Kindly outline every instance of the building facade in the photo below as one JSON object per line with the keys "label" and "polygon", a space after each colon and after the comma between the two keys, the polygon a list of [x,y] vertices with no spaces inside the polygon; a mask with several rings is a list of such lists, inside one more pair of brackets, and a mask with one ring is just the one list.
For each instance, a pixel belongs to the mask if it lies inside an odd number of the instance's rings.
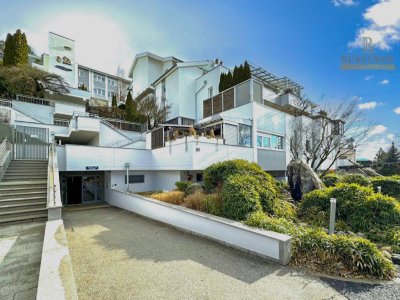
{"label": "building facade", "polygon": [[[287,78],[279,78],[257,66],[251,65],[251,77],[225,90],[219,90],[220,75],[230,70],[217,61],[211,60],[185,62],[174,57],[161,57],[148,52],[136,55],[129,72],[130,82],[126,82],[135,97],[154,97],[159,105],[167,105],[171,107],[165,123],[149,131],[140,124],[105,118],[86,113],[84,101],[73,102],[55,98],[41,99],[19,96],[10,103],[1,102],[1,112],[9,116],[9,126],[15,131],[12,136],[29,136],[28,142],[44,145],[52,141],[56,143],[58,166],[60,172],[61,192],[64,204],[91,203],[103,200],[105,188],[129,189],[136,192],[173,189],[176,181],[190,179],[201,183],[204,169],[216,162],[234,159],[243,159],[257,163],[266,171],[278,178],[285,178],[287,165],[292,158],[293,122],[298,121],[317,124],[322,117],[314,103],[305,109],[299,109],[297,103],[302,86]],[[61,74],[78,91],[87,93],[87,99],[96,99],[110,102],[113,94],[118,92],[118,82],[123,79],[77,64],[73,55],[74,41],[51,34],[50,52],[37,66]],[[15,158],[34,158],[39,153],[26,142],[15,141],[16,149]],[[40,155],[47,154],[44,149]]]}

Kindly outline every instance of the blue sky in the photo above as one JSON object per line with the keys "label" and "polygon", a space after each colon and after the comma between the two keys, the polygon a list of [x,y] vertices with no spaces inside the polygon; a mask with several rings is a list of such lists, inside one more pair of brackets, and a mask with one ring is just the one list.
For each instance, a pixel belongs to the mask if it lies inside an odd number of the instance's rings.
{"label": "blue sky", "polygon": [[349,0],[265,1],[121,1],[117,0],[111,1],[8,1],[0,0],[0,38],[4,38],[6,33],[20,28],[27,33],[29,42],[39,54],[47,49],[47,32],[51,30],[76,40],[76,58],[79,63],[113,73],[120,65],[127,71],[136,53],[150,51],[160,55],[173,55],[185,60],[213,59],[218,58],[228,66],[240,63],[246,59],[262,66],[269,71],[279,76],[288,76],[303,85],[306,93],[313,101],[326,103],[339,102],[356,96],[367,119],[377,125],[370,138],[370,143],[359,150],[359,156],[373,157],[380,146],[387,147],[393,139],[398,145],[400,134],[400,71],[340,70],[341,56],[348,53],[360,54],[359,41],[363,34],[373,37],[377,54],[394,56],[396,67],[400,68],[399,54],[400,46],[400,0],[376,1]]}

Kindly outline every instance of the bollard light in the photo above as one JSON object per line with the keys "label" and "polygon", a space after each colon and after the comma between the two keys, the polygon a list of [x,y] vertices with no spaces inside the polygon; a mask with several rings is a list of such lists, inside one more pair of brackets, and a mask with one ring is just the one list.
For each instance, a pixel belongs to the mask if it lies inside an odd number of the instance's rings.
{"label": "bollard light", "polygon": [[381,186],[377,186],[377,192],[380,193],[381,193]]}
{"label": "bollard light", "polygon": [[336,198],[331,198],[330,201],[330,219],[329,234],[333,234],[335,231],[335,226],[336,208]]}

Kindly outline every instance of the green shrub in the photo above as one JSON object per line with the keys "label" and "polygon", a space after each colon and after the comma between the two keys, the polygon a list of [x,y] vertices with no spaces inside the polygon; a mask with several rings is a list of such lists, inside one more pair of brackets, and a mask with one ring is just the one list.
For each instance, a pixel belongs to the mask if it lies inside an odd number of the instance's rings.
{"label": "green shrub", "polygon": [[187,195],[190,195],[195,193],[198,192],[202,193],[203,192],[203,188],[202,185],[195,183],[197,184],[191,184],[187,187],[185,191]]}
{"label": "green shrub", "polygon": [[204,170],[203,177],[205,188],[210,189],[221,188],[224,183],[230,175],[245,174],[252,175],[260,180],[265,182],[266,185],[269,185],[271,190],[276,193],[277,190],[276,185],[276,181],[268,174],[261,169],[259,165],[240,159],[235,159],[237,160],[232,160],[220,162],[211,165]]}
{"label": "green shrub", "polygon": [[360,174],[347,174],[349,175],[344,175],[340,180],[341,183],[354,184],[352,183],[357,184],[361,186],[369,186],[370,184],[370,182],[368,178]]}
{"label": "green shrub", "polygon": [[[303,200],[299,207],[299,215],[304,219],[312,224],[320,226],[324,225],[326,227],[328,224],[330,205],[330,198],[337,198],[337,220],[343,221],[354,231],[361,231],[365,232],[374,227],[383,228],[387,226],[392,226],[400,224],[400,204],[394,198],[379,194],[374,193],[371,187],[362,187],[356,184],[345,184],[341,183],[334,187],[313,191],[305,195]],[[320,212],[324,212],[324,218],[318,219],[319,223],[316,221],[316,217]]]}
{"label": "green shrub", "polygon": [[381,186],[381,192],[386,195],[400,199],[400,179],[395,176],[390,176],[392,177],[375,177],[371,179],[371,182],[374,189],[376,192],[378,186]]}
{"label": "green shrub", "polygon": [[256,211],[261,210],[260,196],[255,185],[259,184],[257,178],[250,175],[244,175],[238,174],[229,176],[224,183],[221,191],[222,205],[222,215],[230,219],[240,221],[246,219],[249,214]]}
{"label": "green shrub", "polygon": [[297,216],[296,206],[293,204],[287,201],[279,199],[276,199],[274,202],[273,211],[273,215],[279,218],[285,218],[289,219],[294,220]]}
{"label": "green shrub", "polygon": [[374,242],[383,245],[387,245],[391,246],[393,252],[398,253],[400,253],[400,226],[394,226],[396,227],[387,228],[383,230],[376,228],[372,228],[367,234],[368,239],[369,239]]}
{"label": "green shrub", "polygon": [[178,191],[184,192],[186,193],[187,188],[192,185],[192,182],[188,181],[178,181],[174,183],[176,184],[175,185]]}
{"label": "green shrub", "polygon": [[268,216],[261,212],[254,212],[246,221],[247,225],[261,228],[281,233],[292,235],[292,260],[297,264],[305,264],[309,267],[312,263],[320,266],[320,269],[325,270],[336,263],[342,263],[354,275],[361,275],[383,279],[389,279],[395,276],[396,270],[392,262],[376,246],[376,245],[365,239],[357,237],[337,235],[329,235],[321,229],[315,228],[310,228],[295,225],[292,221],[282,218],[273,218]]}
{"label": "green shrub", "polygon": [[339,183],[340,179],[341,178],[337,175],[333,173],[328,173],[321,179],[323,183],[324,183],[326,187],[330,187],[334,186]]}
{"label": "green shrub", "polygon": [[222,210],[221,212],[222,207],[222,203],[221,198],[218,194],[208,194],[210,195],[206,195],[203,199],[203,211],[208,212],[206,213],[212,214],[217,216],[221,216],[222,214]]}

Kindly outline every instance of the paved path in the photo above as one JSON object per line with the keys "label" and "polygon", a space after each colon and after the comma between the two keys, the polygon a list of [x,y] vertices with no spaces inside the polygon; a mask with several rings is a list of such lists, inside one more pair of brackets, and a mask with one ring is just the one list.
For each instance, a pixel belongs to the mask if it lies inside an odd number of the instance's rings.
{"label": "paved path", "polygon": [[291,267],[283,267],[205,239],[186,233],[117,208],[112,207],[87,210],[64,212],[64,220],[79,298],[84,299],[344,299],[339,293],[317,277],[310,276]]}
{"label": "paved path", "polygon": [[0,300],[17,299],[36,299],[36,294],[40,268],[41,256],[44,233],[45,222],[36,222],[32,223],[24,223],[12,225],[0,225]]}

